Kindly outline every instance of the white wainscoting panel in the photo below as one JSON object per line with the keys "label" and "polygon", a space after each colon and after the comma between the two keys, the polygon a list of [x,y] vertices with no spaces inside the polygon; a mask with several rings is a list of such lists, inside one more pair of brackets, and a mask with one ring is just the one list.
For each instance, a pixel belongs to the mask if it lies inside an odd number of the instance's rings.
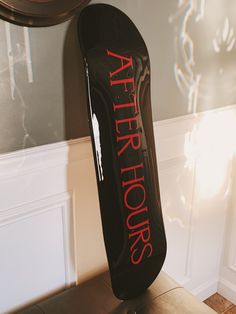
{"label": "white wainscoting panel", "polygon": [[[235,105],[224,109],[211,111],[199,114],[159,122],[155,123],[155,134],[159,171],[160,185],[164,219],[167,235],[168,247],[167,258],[164,266],[164,270],[202,300],[216,292],[218,288],[221,257],[224,248],[223,243],[227,211],[229,207],[230,185],[232,162],[232,155],[234,151],[236,116]],[[232,241],[235,249],[236,242],[235,236]]]}
{"label": "white wainscoting panel", "polygon": [[2,296],[0,303],[0,313],[17,308],[24,303],[26,304],[36,299],[57,291],[75,282],[75,266],[72,261],[74,258],[73,239],[70,234],[68,228],[73,228],[73,222],[71,208],[71,200],[69,195],[65,194],[54,196],[4,211],[0,211],[0,250],[1,254],[0,265],[1,278],[0,285],[0,292]]}
{"label": "white wainscoting panel", "polygon": [[233,163],[231,179],[232,185],[231,195],[229,205],[227,216],[227,222],[226,220],[227,228],[225,229],[224,248],[224,252],[223,252],[221,268],[219,285],[218,289],[221,294],[235,304],[236,304],[236,156]]}
{"label": "white wainscoting panel", "polygon": [[165,264],[164,269],[182,285],[186,284],[190,279],[191,248],[192,226],[192,196],[193,190],[194,168],[189,168],[185,167],[186,161],[184,158],[177,158],[170,161],[162,161],[159,165],[159,177],[161,188],[161,197],[166,231],[168,243],[168,252]]}
{"label": "white wainscoting panel", "polygon": [[76,282],[76,271],[74,224],[75,211],[73,190],[69,190],[67,186],[68,145],[62,144],[54,144],[0,156],[0,196],[1,200],[0,209],[0,291],[1,295],[0,302],[0,314],[15,310],[64,288]]}
{"label": "white wainscoting panel", "polygon": [[[8,312],[25,306],[68,286],[85,280],[107,267],[106,255],[104,247],[96,182],[90,138],[37,147],[0,156],[0,280],[0,305],[0,312]],[[157,152],[160,186],[164,220],[167,234],[168,250],[164,270],[202,300],[216,291],[220,279],[219,291],[233,295],[236,281],[235,216],[236,201],[231,196],[236,194],[229,183],[236,177],[232,172],[232,133],[235,138],[235,106],[229,108],[154,123],[154,129]],[[221,256],[225,246],[224,261],[219,278]],[[223,245],[223,236],[226,229],[226,237],[227,246]]]}
{"label": "white wainscoting panel", "polygon": [[68,188],[74,190],[75,218],[76,241],[77,261],[78,281],[81,282],[102,271],[108,267],[107,262],[103,238],[98,195],[91,143],[89,139],[88,139],[71,146],[69,153],[69,162],[67,182]]}

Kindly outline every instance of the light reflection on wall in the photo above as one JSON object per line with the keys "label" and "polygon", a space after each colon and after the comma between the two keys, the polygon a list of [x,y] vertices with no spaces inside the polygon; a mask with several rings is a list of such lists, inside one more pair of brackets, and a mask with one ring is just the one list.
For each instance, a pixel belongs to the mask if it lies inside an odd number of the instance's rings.
{"label": "light reflection on wall", "polygon": [[228,182],[229,168],[230,162],[236,152],[236,141],[235,137],[236,131],[236,115],[226,111],[224,112],[217,112],[209,114],[205,114],[198,125],[194,129],[191,133],[186,136],[185,147],[185,155],[187,159],[186,167],[191,166],[196,162],[196,182],[199,194],[203,198],[210,198],[220,192],[224,194],[227,194],[230,182]]}
{"label": "light reflection on wall", "polygon": [[190,19],[195,15],[195,23],[199,22],[200,20],[204,18],[205,8],[205,0],[190,0],[186,1],[182,0],[179,0],[177,13],[169,17],[169,22],[174,23],[178,17],[184,16],[179,25],[175,27],[177,35],[175,36],[176,52],[176,62],[174,66],[174,71],[177,84],[179,88],[183,95],[187,95],[188,99],[188,112],[196,112],[197,101],[198,97],[199,86],[201,78],[201,74],[195,72],[194,43],[192,38],[188,31],[188,24]]}
{"label": "light reflection on wall", "polygon": [[227,52],[229,52],[233,49],[235,42],[234,32],[234,28],[230,26],[228,17],[227,19],[226,17],[224,24],[225,25],[221,28],[218,28],[216,32],[216,36],[217,37],[213,38],[213,46],[216,53],[220,53],[224,48]]}
{"label": "light reflection on wall", "polygon": [[235,32],[236,24],[234,15],[236,7],[235,1],[223,0],[216,1],[212,0],[179,0],[176,12],[169,16],[169,23],[173,25],[175,37],[175,56],[174,73],[177,86],[187,102],[188,113],[194,113],[208,109],[220,107],[235,104],[236,100],[236,73],[234,69],[236,60],[235,55]]}
{"label": "light reflection on wall", "polygon": [[5,70],[9,70],[10,80],[11,96],[14,101],[15,97],[15,94],[14,96],[16,83],[15,76],[15,64],[20,63],[25,63],[27,71],[28,77],[28,82],[31,83],[33,82],[33,73],[31,55],[30,44],[29,29],[26,27],[22,27],[24,42],[23,44],[17,43],[16,44],[17,51],[14,55],[12,44],[11,31],[11,24],[7,22],[4,22],[5,26],[6,46],[8,59],[8,63],[9,69]]}

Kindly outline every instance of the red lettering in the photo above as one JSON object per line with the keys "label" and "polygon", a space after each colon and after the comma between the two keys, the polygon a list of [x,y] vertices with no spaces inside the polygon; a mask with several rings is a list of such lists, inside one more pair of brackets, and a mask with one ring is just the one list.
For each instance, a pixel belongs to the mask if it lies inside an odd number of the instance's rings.
{"label": "red lettering", "polygon": [[[115,116],[119,109],[118,115],[115,119],[115,127],[117,136],[118,156],[119,158],[123,153],[127,153],[118,161],[124,162],[125,166],[131,162],[131,166],[124,168],[120,167],[122,183],[124,189],[123,196],[123,204],[128,212],[126,218],[126,226],[129,232],[130,256],[131,264],[138,265],[146,258],[152,256],[153,248],[150,240],[151,236],[150,226],[148,216],[148,209],[147,204],[145,204],[147,196],[145,186],[144,167],[143,163],[137,164],[140,160],[139,156],[139,152],[133,152],[141,149],[141,129],[142,123],[139,115],[139,108],[137,102],[137,98],[135,90],[135,79],[133,75],[133,58],[118,54],[107,49],[107,56],[114,58],[117,65],[109,74],[110,86],[114,86],[114,95],[119,101],[113,104],[113,108]],[[129,159],[129,153],[132,153],[132,157]],[[120,95],[116,95],[119,90],[121,91]]]}
{"label": "red lettering", "polygon": [[[146,198],[146,192],[144,186],[141,184],[135,184],[131,186],[130,186],[126,191],[124,195],[124,203],[127,208],[131,210],[135,210],[139,209],[144,205]],[[143,193],[142,199],[141,200],[139,204],[135,206],[131,206],[128,202],[128,197],[131,192],[135,190],[133,189],[141,189]],[[141,192],[137,194],[140,196],[141,194]]]}
{"label": "red lettering", "polygon": [[148,243],[150,239],[150,228],[149,226],[145,228],[136,232],[133,232],[133,233],[129,235],[129,239],[130,238],[137,236],[136,240],[134,240],[136,241],[132,244],[131,249],[132,252],[137,245],[140,240],[143,243]]}
{"label": "red lettering", "polygon": [[[131,145],[131,146],[134,150],[138,150],[141,146],[141,143],[140,134],[138,131],[138,133],[126,135],[119,137],[117,137],[117,142],[124,141],[125,141],[125,143],[123,147],[122,147],[118,153],[118,157],[119,156]],[[136,144],[135,142],[136,139]]]}
{"label": "red lettering", "polygon": [[129,215],[126,221],[126,224],[129,230],[134,230],[139,228],[145,225],[148,225],[149,223],[149,221],[147,220],[141,222],[137,224],[138,223],[134,224],[131,224],[131,220],[133,217],[137,219],[137,216],[148,211],[148,208],[146,207],[144,208],[143,208],[139,210],[135,211],[130,214]]}
{"label": "red lettering", "polygon": [[138,117],[131,117],[133,118],[129,118],[118,120],[116,120],[116,129],[117,133],[119,133],[120,135],[119,126],[120,124],[124,124],[127,123],[128,125],[128,130],[131,131],[132,129],[132,122],[135,122],[136,126],[135,130],[136,128],[137,130],[138,126],[137,123],[139,119]]}
{"label": "red lettering", "polygon": [[148,250],[150,251],[148,255],[147,254],[148,259],[152,254],[153,250],[152,244],[151,246],[151,243],[147,243],[142,249],[142,250],[139,256],[137,257],[135,257],[136,253],[139,250],[137,249],[136,249],[132,252],[131,257],[131,261],[134,265],[138,265],[143,260],[145,252],[147,253],[147,249]]}
{"label": "red lettering", "polygon": [[139,169],[143,169],[143,163],[140,164],[135,166],[134,166],[126,168],[122,168],[121,170],[121,174],[128,173],[129,173],[129,177],[130,176],[132,175],[128,172],[133,172],[134,179],[127,181],[122,181],[122,186],[124,187],[128,185],[129,185],[142,181],[144,181],[144,176],[138,177],[137,174],[137,170]]}
{"label": "red lettering", "polygon": [[[107,55],[110,56],[120,59],[121,63],[121,67],[116,70],[117,71],[111,72],[110,73],[110,78],[124,70],[130,67],[134,68],[133,67],[133,61],[132,57],[129,57],[129,58],[115,53],[108,50],[107,51]],[[128,63],[124,64],[125,60]]]}
{"label": "red lettering", "polygon": [[134,101],[130,103],[120,104],[114,104],[113,107],[115,112],[117,109],[130,108],[134,107],[135,109],[135,113],[138,113],[137,105],[136,96],[135,94],[132,94]]}
{"label": "red lettering", "polygon": [[110,80],[110,82],[111,86],[115,85],[119,85],[124,84],[125,90],[126,93],[128,90],[127,84],[132,84],[132,91],[136,90],[135,89],[134,80],[134,78],[125,78],[127,79],[115,80]]}

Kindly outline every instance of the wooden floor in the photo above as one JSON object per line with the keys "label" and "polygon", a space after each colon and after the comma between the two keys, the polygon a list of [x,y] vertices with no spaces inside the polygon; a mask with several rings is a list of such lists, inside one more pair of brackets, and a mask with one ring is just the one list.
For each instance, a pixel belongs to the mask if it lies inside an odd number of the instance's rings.
{"label": "wooden floor", "polygon": [[206,300],[204,302],[218,313],[223,314],[236,314],[236,305],[233,304],[229,301],[217,293],[210,297]]}

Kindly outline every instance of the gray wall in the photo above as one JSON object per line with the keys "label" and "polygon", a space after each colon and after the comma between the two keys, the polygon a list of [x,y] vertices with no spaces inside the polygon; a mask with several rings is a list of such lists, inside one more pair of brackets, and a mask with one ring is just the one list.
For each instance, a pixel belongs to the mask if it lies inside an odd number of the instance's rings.
{"label": "gray wall", "polygon": [[[85,135],[88,133],[84,89],[83,70],[80,58],[75,23],[68,22],[54,27],[32,29],[28,29],[29,41],[27,37],[27,30],[22,27],[11,25],[1,21],[0,25],[1,59],[0,73],[1,77],[0,134],[0,153],[3,153],[28,147],[56,142]],[[27,53],[27,44],[31,47]]]}
{"label": "gray wall", "polygon": [[126,11],[138,27],[148,45],[152,67],[152,96],[153,116],[154,120],[161,120],[225,106],[235,104],[236,100],[236,73],[235,69],[236,59],[236,45],[235,41],[236,29],[236,1],[227,0],[139,0],[105,0],[104,2],[113,4]]}
{"label": "gray wall", "polygon": [[[219,107],[235,104],[236,71],[234,70],[236,46],[235,42],[236,21],[234,17],[236,6],[235,0],[195,0],[178,1],[174,0],[108,0],[103,2],[112,4],[120,8],[130,16],[139,28],[149,48],[152,68],[152,96],[153,120],[161,120]],[[82,64],[80,56],[76,31],[76,20],[47,28],[27,29],[0,21],[0,39],[1,45],[0,52],[1,98],[0,113],[0,154],[24,148],[85,136],[89,134],[87,122],[85,90]],[[102,1],[91,1],[94,3]]]}

